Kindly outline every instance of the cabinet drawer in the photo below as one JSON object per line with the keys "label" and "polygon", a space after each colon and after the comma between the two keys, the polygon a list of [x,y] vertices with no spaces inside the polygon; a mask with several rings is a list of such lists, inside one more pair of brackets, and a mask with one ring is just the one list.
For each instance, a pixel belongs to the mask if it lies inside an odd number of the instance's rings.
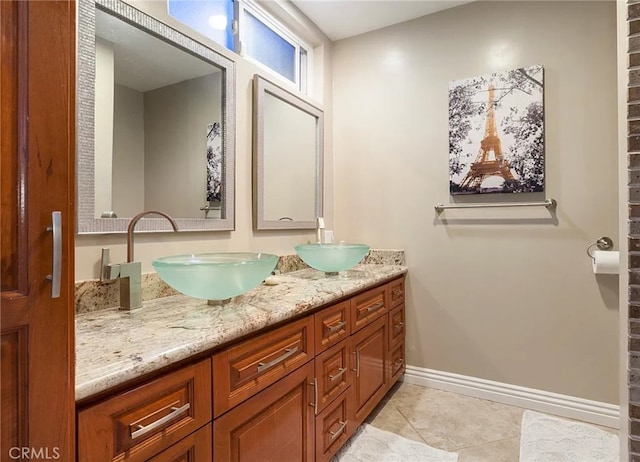
{"label": "cabinet drawer", "polygon": [[382,315],[388,312],[388,305],[389,307],[387,284],[365,292],[352,298],[351,301],[351,312],[352,332],[355,332],[368,324]]}
{"label": "cabinet drawer", "polygon": [[247,340],[237,345],[228,348],[213,356],[213,364],[214,416],[216,417],[268,386],[314,357],[314,334],[313,315]]}
{"label": "cabinet drawer", "polygon": [[406,366],[405,355],[405,346],[404,341],[392,349],[390,353],[389,374],[390,374],[389,387],[390,387],[404,374]]}
{"label": "cabinet drawer", "polygon": [[402,304],[392,309],[389,313],[389,348],[392,349],[404,340],[405,336],[405,306]]}
{"label": "cabinet drawer", "polygon": [[156,456],[147,462],[210,462],[213,460],[212,455],[212,424],[207,424],[206,426],[186,437]]}
{"label": "cabinet drawer", "polygon": [[334,345],[350,335],[350,301],[343,302],[322,310],[314,315],[315,329],[315,342],[316,354],[321,352]]}
{"label": "cabinet drawer", "polygon": [[144,461],[180,440],[211,420],[211,365],[208,359],[169,374],[83,410],[78,413],[78,460],[83,461]]}
{"label": "cabinet drawer", "polygon": [[351,436],[355,430],[355,426],[350,417],[353,413],[350,407],[352,403],[348,398],[348,393],[344,393],[334,401],[322,412],[316,418],[315,428],[316,456],[316,462],[328,462],[338,451]]}
{"label": "cabinet drawer", "polygon": [[349,370],[350,339],[346,339],[316,357],[315,362],[315,377],[317,382],[318,392],[318,412],[322,411],[326,406],[349,386],[351,381],[351,374]]}
{"label": "cabinet drawer", "polygon": [[397,306],[405,302],[405,277],[402,277],[393,281],[388,284],[390,295],[390,299],[391,307]]}

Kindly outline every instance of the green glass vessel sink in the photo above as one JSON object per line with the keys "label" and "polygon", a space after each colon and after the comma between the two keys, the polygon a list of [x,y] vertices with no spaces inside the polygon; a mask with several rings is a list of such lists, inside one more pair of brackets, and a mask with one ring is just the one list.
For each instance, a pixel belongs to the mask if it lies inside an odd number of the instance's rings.
{"label": "green glass vessel sink", "polygon": [[361,261],[370,249],[369,245],[360,244],[338,243],[327,243],[323,244],[315,243],[310,244],[303,244],[295,246],[295,250],[299,257],[307,264],[313,268],[330,274],[335,273],[349,269],[353,267]]}
{"label": "green glass vessel sink", "polygon": [[227,301],[231,298],[244,293],[258,286],[274,269],[278,261],[278,255],[262,253],[211,253],[169,256],[154,260],[152,264],[161,279],[174,289],[186,295],[209,300],[213,305],[217,301]]}

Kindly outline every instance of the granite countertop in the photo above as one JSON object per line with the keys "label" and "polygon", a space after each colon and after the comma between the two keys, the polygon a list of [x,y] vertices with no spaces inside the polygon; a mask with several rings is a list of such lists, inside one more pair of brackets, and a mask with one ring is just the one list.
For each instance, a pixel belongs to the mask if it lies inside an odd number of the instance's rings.
{"label": "granite countertop", "polygon": [[264,328],[406,273],[406,266],[381,264],[363,264],[335,276],[329,276],[310,268],[274,276],[279,285],[269,286],[263,285],[231,300],[227,305],[209,306],[206,301],[182,295],[176,295],[143,302],[143,307],[131,312],[114,309],[78,314],[76,318],[76,400],[81,400],[125,382]]}

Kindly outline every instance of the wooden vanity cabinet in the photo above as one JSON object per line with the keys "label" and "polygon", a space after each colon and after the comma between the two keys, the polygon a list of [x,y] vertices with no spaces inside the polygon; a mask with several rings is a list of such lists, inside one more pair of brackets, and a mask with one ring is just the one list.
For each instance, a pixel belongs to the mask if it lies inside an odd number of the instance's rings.
{"label": "wooden vanity cabinet", "polygon": [[404,350],[405,323],[404,276],[296,320],[232,344],[213,354],[211,358],[181,368],[78,411],[78,461],[83,462],[103,461],[200,462],[283,462],[330,461],[405,371]]}

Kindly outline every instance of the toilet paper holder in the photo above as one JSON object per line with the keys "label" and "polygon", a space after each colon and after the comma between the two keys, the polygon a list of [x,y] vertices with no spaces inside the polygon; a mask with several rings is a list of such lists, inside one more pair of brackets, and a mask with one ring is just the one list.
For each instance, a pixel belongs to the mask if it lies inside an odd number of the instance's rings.
{"label": "toilet paper holder", "polygon": [[613,247],[613,242],[611,238],[604,236],[599,238],[596,242],[588,246],[586,252],[591,259],[595,261],[595,259],[592,253],[589,251],[595,246],[600,250],[611,250]]}

